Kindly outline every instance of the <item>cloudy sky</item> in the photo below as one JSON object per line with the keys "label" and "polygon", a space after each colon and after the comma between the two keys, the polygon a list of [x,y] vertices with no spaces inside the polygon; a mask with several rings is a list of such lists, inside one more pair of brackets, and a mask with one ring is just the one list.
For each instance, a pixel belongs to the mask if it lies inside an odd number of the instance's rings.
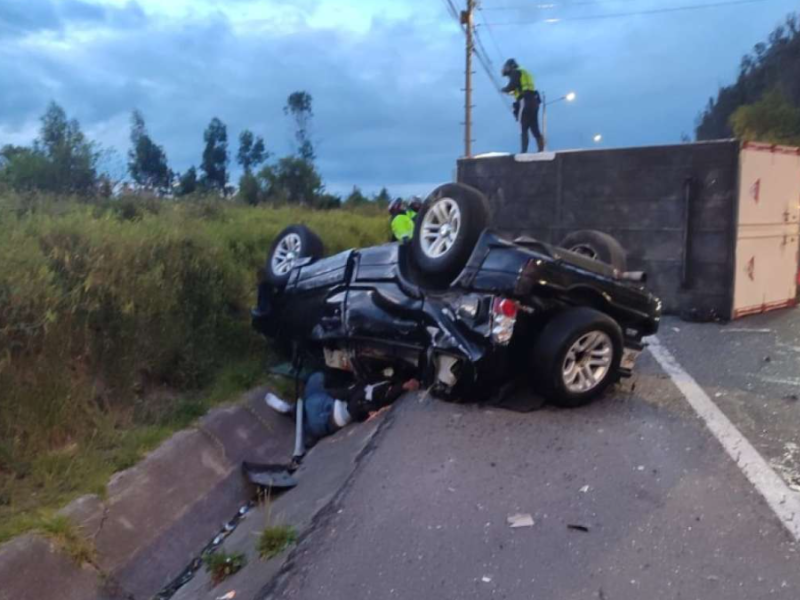
{"label": "cloudy sky", "polygon": [[[172,167],[181,170],[199,162],[204,127],[215,115],[227,123],[232,140],[246,127],[264,136],[270,150],[279,155],[291,150],[291,128],[281,109],[289,92],[307,89],[315,100],[314,132],[321,170],[331,191],[345,192],[355,184],[371,192],[384,185],[399,194],[427,192],[436,183],[450,179],[462,146],[464,37],[446,9],[446,0],[0,0],[0,144],[30,142],[36,135],[39,118],[50,99],[62,104],[95,140],[125,156],[130,111],[136,107],[144,113],[152,136],[166,149]],[[796,5],[795,0],[770,0],[695,10],[606,18],[599,16],[723,2],[732,0],[482,0],[477,29],[496,70],[511,55],[533,72],[538,86],[552,98],[575,90],[577,101],[553,105],[549,112],[549,142],[554,150],[592,146],[592,135],[601,132],[606,147],[679,142],[682,133],[691,133],[696,115],[718,88],[734,79],[741,56],[767,35]],[[476,74],[475,151],[515,151],[519,137],[509,109],[478,64]],[[111,170],[122,171],[123,159],[109,162]]]}

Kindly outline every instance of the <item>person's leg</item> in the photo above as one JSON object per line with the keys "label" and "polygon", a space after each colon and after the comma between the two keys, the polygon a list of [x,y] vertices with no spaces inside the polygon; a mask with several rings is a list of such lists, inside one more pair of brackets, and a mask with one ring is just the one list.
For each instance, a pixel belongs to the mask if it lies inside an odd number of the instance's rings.
{"label": "person's leg", "polygon": [[305,386],[304,395],[308,396],[319,393],[325,393],[325,378],[323,372],[315,372],[308,379]]}
{"label": "person's leg", "polygon": [[521,116],[521,151],[523,154],[528,152],[529,142],[528,127]]}
{"label": "person's leg", "polygon": [[537,143],[538,151],[543,152],[545,145],[545,141],[540,131],[538,115],[539,109],[539,103],[537,102],[532,108],[531,113],[532,113],[530,121],[531,132]]}
{"label": "person's leg", "polygon": [[334,424],[332,418],[334,407],[335,398],[324,392],[318,392],[304,397],[304,433],[309,440],[315,441],[332,434],[338,429]]}
{"label": "person's leg", "polygon": [[521,129],[521,151],[523,154],[528,152],[529,144],[529,136],[528,132],[529,128],[528,119],[528,102],[523,98],[521,101],[522,106],[521,107],[519,121]]}

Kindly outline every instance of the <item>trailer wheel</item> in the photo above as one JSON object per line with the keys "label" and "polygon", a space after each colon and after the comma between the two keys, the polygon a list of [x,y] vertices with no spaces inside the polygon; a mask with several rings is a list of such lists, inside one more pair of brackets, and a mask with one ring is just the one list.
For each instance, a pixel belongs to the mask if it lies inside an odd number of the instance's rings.
{"label": "trailer wheel", "polygon": [[611,384],[617,381],[623,350],[623,338],[620,326],[610,316],[591,308],[579,307],[566,310],[558,314],[545,326],[534,347],[532,371],[536,389],[555,405],[567,408],[573,408],[585,405],[601,395]]}
{"label": "trailer wheel", "polygon": [[613,237],[605,233],[594,230],[582,230],[567,235],[561,243],[560,247],[575,253],[610,265],[621,272],[627,272],[627,263],[626,252],[620,243]]}
{"label": "trailer wheel", "polygon": [[274,287],[283,288],[287,282],[294,266],[299,259],[310,257],[316,259],[321,258],[324,253],[324,247],[320,238],[305,225],[293,225],[286,228],[278,234],[271,247],[265,269],[265,279]]}
{"label": "trailer wheel", "polygon": [[476,189],[460,184],[446,184],[438,188],[429,196],[417,218],[412,244],[412,256],[417,266],[426,274],[449,279],[454,278],[465,265],[489,219],[488,201],[484,195]]}

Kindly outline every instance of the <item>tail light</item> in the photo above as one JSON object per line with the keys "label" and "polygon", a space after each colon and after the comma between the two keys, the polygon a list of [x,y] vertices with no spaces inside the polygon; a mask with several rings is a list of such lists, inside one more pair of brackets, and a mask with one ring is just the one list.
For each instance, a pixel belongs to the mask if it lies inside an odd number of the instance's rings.
{"label": "tail light", "polygon": [[504,298],[495,298],[493,305],[493,313],[492,336],[494,342],[503,345],[508,344],[511,340],[519,309],[518,303],[512,300]]}

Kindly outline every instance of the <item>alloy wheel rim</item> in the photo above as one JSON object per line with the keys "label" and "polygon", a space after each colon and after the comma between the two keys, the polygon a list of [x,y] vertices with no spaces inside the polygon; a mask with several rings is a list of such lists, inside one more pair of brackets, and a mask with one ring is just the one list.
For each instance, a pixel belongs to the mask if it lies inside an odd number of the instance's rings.
{"label": "alloy wheel rim", "polygon": [[440,258],[450,251],[458,238],[461,227],[461,213],[457,203],[452,198],[441,198],[432,205],[425,215],[421,228],[421,248],[424,254],[430,258]]}
{"label": "alloy wheel rim", "polygon": [[295,263],[300,256],[302,245],[302,241],[299,235],[293,233],[286,236],[280,240],[277,246],[271,262],[272,269],[275,274],[279,276],[286,275],[293,267]]}
{"label": "alloy wheel rim", "polygon": [[614,349],[612,341],[609,335],[601,331],[592,331],[580,337],[569,349],[562,365],[562,379],[565,386],[568,391],[576,394],[589,392],[596,388],[604,381],[610,370],[613,359]]}

